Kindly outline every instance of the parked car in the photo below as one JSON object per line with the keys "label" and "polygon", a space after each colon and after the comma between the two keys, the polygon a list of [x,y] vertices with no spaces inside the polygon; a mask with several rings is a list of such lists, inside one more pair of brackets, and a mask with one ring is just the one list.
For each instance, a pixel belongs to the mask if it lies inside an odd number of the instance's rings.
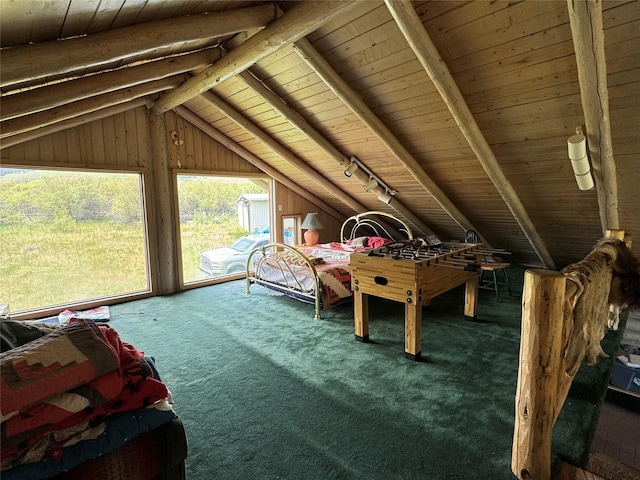
{"label": "parked car", "polygon": [[246,272],[246,263],[250,253],[254,249],[266,245],[270,240],[269,234],[249,234],[238,239],[229,247],[224,247],[211,250],[202,253],[200,261],[200,269],[204,274],[208,278],[231,274]]}

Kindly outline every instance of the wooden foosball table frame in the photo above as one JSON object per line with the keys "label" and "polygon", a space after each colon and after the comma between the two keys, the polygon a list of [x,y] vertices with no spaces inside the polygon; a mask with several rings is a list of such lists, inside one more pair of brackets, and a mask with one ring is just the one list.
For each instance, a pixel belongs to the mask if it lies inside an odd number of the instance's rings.
{"label": "wooden foosball table frame", "polygon": [[479,267],[483,251],[481,244],[463,244],[447,243],[440,245],[441,249],[434,248],[422,258],[403,258],[392,252],[374,252],[351,255],[352,285],[354,296],[355,339],[362,342],[369,342],[369,333],[368,322],[369,318],[368,297],[371,295],[404,303],[405,307],[405,357],[418,362],[421,357],[421,333],[422,307],[430,304],[433,298],[463,284],[466,284],[464,311],[465,317],[475,321],[477,305],[479,276]]}

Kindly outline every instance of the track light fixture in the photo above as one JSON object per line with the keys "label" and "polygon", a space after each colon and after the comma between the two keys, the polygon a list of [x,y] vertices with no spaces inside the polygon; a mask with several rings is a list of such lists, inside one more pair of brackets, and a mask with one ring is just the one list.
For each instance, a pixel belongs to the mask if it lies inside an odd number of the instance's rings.
{"label": "track light fixture", "polygon": [[388,205],[390,204],[393,197],[387,192],[385,191],[383,192],[378,193],[378,197],[377,195],[378,200]]}
{"label": "track light fixture", "polygon": [[367,192],[368,192],[375,188],[379,185],[377,180],[373,178],[369,178],[371,179],[363,185],[364,190]]}
{"label": "track light fixture", "polygon": [[[391,202],[386,200],[386,195],[393,196],[397,194],[396,190],[392,189],[387,185],[361,162],[354,156],[349,158],[349,163],[344,171],[345,176],[350,177],[354,176],[363,182],[363,187],[366,192],[373,191],[382,195],[385,200],[381,200],[388,204]],[[380,186],[380,190],[376,189]]]}
{"label": "track light fixture", "polygon": [[359,167],[357,163],[353,161],[353,157],[352,156],[351,162],[344,172],[344,176],[351,177]]}

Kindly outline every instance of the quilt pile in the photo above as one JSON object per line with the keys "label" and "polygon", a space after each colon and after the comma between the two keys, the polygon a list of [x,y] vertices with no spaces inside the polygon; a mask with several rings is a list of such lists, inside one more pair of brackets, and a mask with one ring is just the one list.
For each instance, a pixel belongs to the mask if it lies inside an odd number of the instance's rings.
{"label": "quilt pile", "polygon": [[139,349],[121,340],[114,328],[86,319],[74,319],[71,323],[54,329],[50,333],[0,354],[1,381],[0,386],[0,412],[1,472],[20,465],[35,463],[47,459],[59,459],[65,454],[65,448],[87,439],[94,439],[104,432],[106,419],[112,415],[146,407],[159,407],[167,402],[170,395],[165,385],[153,376],[152,367]]}

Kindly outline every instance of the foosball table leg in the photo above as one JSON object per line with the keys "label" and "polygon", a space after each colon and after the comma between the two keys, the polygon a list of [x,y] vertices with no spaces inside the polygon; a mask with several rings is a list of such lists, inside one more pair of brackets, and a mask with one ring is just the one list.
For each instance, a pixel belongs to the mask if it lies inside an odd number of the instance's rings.
{"label": "foosball table leg", "polygon": [[478,298],[479,274],[470,279],[466,282],[465,295],[464,315],[466,320],[474,321],[476,320],[477,304]]}
{"label": "foosball table leg", "polygon": [[421,317],[422,305],[417,302],[413,303],[405,303],[405,357],[418,362],[421,358]]}
{"label": "foosball table leg", "polygon": [[367,343],[369,341],[368,322],[368,295],[363,293],[356,289],[354,292],[354,310],[355,336],[356,340]]}

